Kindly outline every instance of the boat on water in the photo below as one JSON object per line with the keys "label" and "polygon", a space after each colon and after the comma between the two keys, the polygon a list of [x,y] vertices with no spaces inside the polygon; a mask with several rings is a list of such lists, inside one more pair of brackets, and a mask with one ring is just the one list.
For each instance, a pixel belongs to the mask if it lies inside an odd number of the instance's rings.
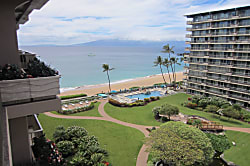
{"label": "boat on water", "polygon": [[91,53],[89,54],[87,55],[89,56],[97,56],[95,54]]}

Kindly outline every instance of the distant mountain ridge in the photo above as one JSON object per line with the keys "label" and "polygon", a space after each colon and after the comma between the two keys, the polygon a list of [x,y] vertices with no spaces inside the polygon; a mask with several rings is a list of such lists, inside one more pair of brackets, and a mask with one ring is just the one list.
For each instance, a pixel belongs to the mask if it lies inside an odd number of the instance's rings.
{"label": "distant mountain ridge", "polygon": [[149,41],[141,41],[127,40],[111,39],[109,40],[99,40],[91,42],[75,44],[71,45],[72,46],[119,46],[136,47],[141,46],[141,47],[145,46],[152,47],[157,47],[162,46],[168,44],[175,46],[181,47],[185,47],[185,42],[183,41]]}

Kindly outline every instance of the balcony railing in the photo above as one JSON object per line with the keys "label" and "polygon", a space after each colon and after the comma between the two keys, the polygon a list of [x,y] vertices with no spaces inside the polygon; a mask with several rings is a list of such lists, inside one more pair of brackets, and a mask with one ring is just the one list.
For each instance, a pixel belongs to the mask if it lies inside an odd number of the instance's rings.
{"label": "balcony railing", "polygon": [[232,64],[218,62],[210,62],[207,64],[212,65],[225,66],[231,65]]}
{"label": "balcony railing", "polygon": [[245,97],[240,95],[230,94],[227,96],[232,97],[238,99],[247,100],[245,101],[250,101],[250,97]]}
{"label": "balcony railing", "polygon": [[234,56],[235,59],[249,59],[250,61],[250,56]]}
{"label": "balcony railing", "polygon": [[246,88],[240,88],[234,87],[230,87],[230,90],[233,90],[247,93],[249,90]]}
{"label": "balcony railing", "polygon": [[239,80],[231,79],[230,81],[234,83],[247,84],[249,84],[250,86],[250,81]]}
{"label": "balcony railing", "polygon": [[238,72],[234,72],[231,74],[235,75],[244,76],[249,76],[250,78],[250,73]]}
{"label": "balcony railing", "polygon": [[211,55],[208,57],[219,58],[232,58],[232,56],[224,55]]}
{"label": "balcony railing", "polygon": [[238,31],[237,34],[250,34],[250,30],[245,30],[247,31]]}
{"label": "balcony railing", "polygon": [[234,64],[233,67],[237,67],[246,68],[250,68],[250,65],[246,64]]}
{"label": "balcony railing", "polygon": [[189,27],[188,28],[187,26],[186,31],[192,31],[193,28]]}
{"label": "balcony railing", "polygon": [[217,90],[207,89],[207,91],[213,93],[221,95],[224,95],[223,92],[221,92]]}
{"label": "balcony railing", "polygon": [[191,38],[192,34],[186,34],[186,38]]}
{"label": "balcony railing", "polygon": [[208,68],[208,72],[222,73],[228,73],[228,71],[226,70],[212,69],[213,68],[209,69]]}
{"label": "balcony railing", "polygon": [[250,52],[250,48],[236,48],[233,50],[238,51],[245,51]]}

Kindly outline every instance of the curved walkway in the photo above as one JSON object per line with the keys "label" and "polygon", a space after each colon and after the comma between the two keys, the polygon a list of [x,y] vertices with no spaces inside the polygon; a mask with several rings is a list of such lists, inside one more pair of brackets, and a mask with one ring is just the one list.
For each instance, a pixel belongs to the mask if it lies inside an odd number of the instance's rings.
{"label": "curved walkway", "polygon": [[[99,120],[103,120],[113,122],[119,124],[137,129],[141,131],[145,136],[146,138],[149,134],[149,132],[145,129],[148,128],[152,128],[152,126],[146,126],[129,123],[115,119],[108,115],[104,110],[104,105],[109,101],[105,100],[100,100],[101,104],[99,105],[98,110],[102,117],[81,116],[75,116],[59,115],[48,112],[44,113],[47,115],[51,117],[57,118],[68,119],[88,119]],[[146,152],[146,147],[144,144],[141,148],[137,158],[136,166],[147,166],[148,152]],[[226,130],[240,131],[241,132],[250,133],[250,128],[246,128],[230,127],[224,127],[226,126],[222,127]]]}

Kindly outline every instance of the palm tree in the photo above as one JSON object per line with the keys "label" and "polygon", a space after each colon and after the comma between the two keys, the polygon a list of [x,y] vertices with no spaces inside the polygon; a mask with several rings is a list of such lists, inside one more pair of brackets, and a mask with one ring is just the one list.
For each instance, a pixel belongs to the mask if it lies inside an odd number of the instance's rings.
{"label": "palm tree", "polygon": [[163,62],[163,64],[167,69],[168,74],[170,82],[171,85],[172,80],[171,82],[171,78],[169,70],[170,63],[171,63],[168,58],[165,58]]}
{"label": "palm tree", "polygon": [[176,64],[179,65],[180,65],[182,64],[178,62],[182,60],[183,59],[179,60],[181,59],[175,57],[171,57],[170,61],[171,61],[174,66],[173,69],[175,70],[173,72],[175,77],[174,78],[174,86],[176,89],[175,83],[176,85]]}
{"label": "palm tree", "polygon": [[154,62],[155,65],[153,66],[158,66],[159,65],[163,79],[166,86],[167,86],[166,80],[165,80],[162,69],[163,61],[162,57],[160,56],[158,56],[156,60]]}
{"label": "palm tree", "polygon": [[110,79],[109,75],[109,71],[114,70],[114,68],[110,68],[108,64],[103,64],[102,67],[104,69],[103,72],[107,72],[107,75],[109,83],[109,92],[111,92]]}
{"label": "palm tree", "polygon": [[173,65],[171,59],[171,54],[174,54],[174,50],[173,52],[174,46],[170,47],[170,45],[168,44],[164,46],[163,47],[164,50],[161,52],[166,53],[168,53],[169,57],[168,57],[170,61],[170,66],[172,70],[173,79],[174,81],[174,76]]}

